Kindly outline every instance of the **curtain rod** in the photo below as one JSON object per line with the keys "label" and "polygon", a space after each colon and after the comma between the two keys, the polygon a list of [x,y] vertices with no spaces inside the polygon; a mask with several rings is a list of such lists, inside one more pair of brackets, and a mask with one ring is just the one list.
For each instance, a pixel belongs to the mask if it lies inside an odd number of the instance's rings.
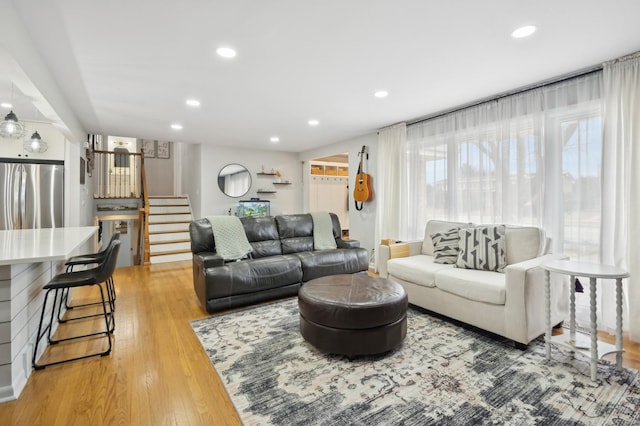
{"label": "curtain rod", "polygon": [[494,102],[509,96],[556,84],[571,79],[588,75],[599,72],[603,70],[603,65],[599,64],[590,67],[581,69],[570,73],[555,77],[505,92],[458,106],[432,114],[415,119],[407,122],[407,126],[436,118],[452,113],[457,112],[483,104],[490,102]]}

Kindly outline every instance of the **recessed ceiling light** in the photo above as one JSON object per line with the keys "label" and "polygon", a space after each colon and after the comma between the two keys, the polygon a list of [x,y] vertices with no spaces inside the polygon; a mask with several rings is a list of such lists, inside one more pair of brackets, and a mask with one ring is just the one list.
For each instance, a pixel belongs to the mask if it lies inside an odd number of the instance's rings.
{"label": "recessed ceiling light", "polygon": [[384,98],[388,96],[388,92],[384,90],[379,90],[374,93],[374,96],[378,98]]}
{"label": "recessed ceiling light", "polygon": [[275,143],[280,141],[279,137],[275,136],[272,136],[270,139],[271,142]]}
{"label": "recessed ceiling light", "polygon": [[232,58],[236,56],[236,52],[234,49],[227,47],[220,47],[216,49],[216,53],[220,56],[226,58]]}
{"label": "recessed ceiling light", "polygon": [[175,130],[182,130],[183,128],[184,127],[180,124],[176,123],[172,124],[171,123],[171,128]]}
{"label": "recessed ceiling light", "polygon": [[313,126],[317,126],[319,125],[319,121],[316,119],[312,119],[308,121],[308,125]]}
{"label": "recessed ceiling light", "polygon": [[189,99],[185,101],[188,106],[194,107],[198,107],[201,105],[200,101],[199,101],[195,99]]}
{"label": "recessed ceiling light", "polygon": [[3,108],[9,109],[13,107],[13,105],[9,103],[5,102],[1,103],[0,106]]}
{"label": "recessed ceiling light", "polygon": [[513,31],[511,35],[514,38],[524,38],[529,36],[533,34],[537,29],[535,26],[531,25],[526,25],[528,26],[523,26]]}

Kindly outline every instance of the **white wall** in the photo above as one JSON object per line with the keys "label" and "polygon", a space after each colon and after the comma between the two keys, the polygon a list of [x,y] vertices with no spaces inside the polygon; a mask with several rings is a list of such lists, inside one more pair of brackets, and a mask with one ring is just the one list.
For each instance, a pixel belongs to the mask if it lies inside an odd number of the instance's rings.
{"label": "white wall", "polygon": [[[86,149],[79,144],[65,141],[65,165],[64,188],[65,195],[64,212],[64,226],[85,226],[94,225],[94,215],[93,182],[86,172]],[[85,173],[85,185],[80,185],[80,173]],[[84,170],[80,171],[80,157],[85,158]]]}
{"label": "white wall", "polygon": [[375,194],[376,190],[377,150],[377,135],[373,133],[350,140],[325,146],[312,150],[303,152],[299,154],[300,161],[304,162],[304,170],[303,174],[304,184],[304,211],[308,211],[310,204],[309,200],[310,170],[310,161],[314,159],[340,153],[349,152],[349,189],[352,195],[360,158],[358,155],[363,145],[366,145],[369,153],[369,159],[364,170],[373,177],[371,181],[374,194],[373,200],[364,203],[364,208],[360,212],[355,209],[353,197],[350,198],[349,213],[349,229],[350,239],[359,240],[361,247],[366,248],[370,251],[378,245],[374,240],[376,208],[376,199]]}
{"label": "white wall", "polygon": [[182,195],[180,194],[174,194],[174,189],[173,185],[174,177],[174,168],[172,159],[145,158],[144,160],[147,185],[148,192],[150,196]]}
{"label": "white wall", "polygon": [[[182,151],[186,154],[183,164],[187,169],[182,171],[183,187],[190,191],[195,191],[189,193],[196,218],[211,215],[227,214],[230,208],[234,213],[239,200],[247,200],[253,197],[269,200],[271,204],[271,215],[298,213],[303,212],[302,195],[303,189],[301,179],[302,168],[297,153],[243,149],[205,145],[201,145],[197,160],[200,164],[200,182],[201,194],[195,194],[198,189],[196,184],[185,185],[184,180],[189,178],[191,171],[197,176],[197,172],[186,158],[189,154],[194,155],[196,150],[188,149]],[[240,198],[229,197],[222,193],[218,187],[217,182],[218,173],[226,165],[233,163],[241,164],[251,172],[252,184],[248,193]],[[265,171],[278,170],[282,173],[282,179],[290,181],[291,185],[273,185],[273,177],[256,175],[264,167]],[[278,192],[274,194],[257,194],[258,188],[267,189],[274,189]],[[195,197],[199,198],[200,204],[199,212],[195,208]]]}
{"label": "white wall", "polygon": [[[38,109],[46,118],[56,123],[66,136],[73,143],[84,141],[87,133],[79,121],[66,99],[65,95],[60,89],[38,49],[34,45],[31,37],[26,29],[28,22],[24,22],[17,13],[13,3],[3,1],[0,16],[0,57],[4,64],[11,79],[22,92],[31,98]],[[19,118],[21,112],[15,111]]]}
{"label": "white wall", "polygon": [[177,157],[179,170],[175,172],[179,174],[179,185],[178,195],[187,195],[189,196],[194,219],[202,217],[201,190],[202,186],[201,175],[201,144],[192,144],[174,143],[174,147],[181,152]]}

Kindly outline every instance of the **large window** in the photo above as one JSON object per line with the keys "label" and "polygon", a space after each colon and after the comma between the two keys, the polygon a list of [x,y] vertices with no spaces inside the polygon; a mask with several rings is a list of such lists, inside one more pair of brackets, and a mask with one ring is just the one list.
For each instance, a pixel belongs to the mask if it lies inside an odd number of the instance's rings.
{"label": "large window", "polygon": [[602,128],[600,115],[564,119],[559,122],[558,126],[562,139],[562,193],[563,207],[562,216],[563,222],[561,251],[575,259],[594,261],[599,261],[601,209]]}
{"label": "large window", "polygon": [[566,254],[575,260],[598,261],[600,243],[602,138],[601,73],[589,75],[494,101],[409,126],[404,150],[402,206],[400,238],[409,240],[422,239],[426,222],[431,218],[477,223],[500,223],[542,226],[552,239],[552,252]]}
{"label": "large window", "polygon": [[404,153],[404,174],[403,197],[407,206],[401,226],[401,238],[418,239],[423,237],[424,223],[432,218],[483,223],[505,223],[543,226],[554,239],[554,251],[569,254],[572,258],[597,260],[600,222],[600,201],[602,144],[601,105],[600,96],[601,74],[595,74],[505,98],[409,126]]}

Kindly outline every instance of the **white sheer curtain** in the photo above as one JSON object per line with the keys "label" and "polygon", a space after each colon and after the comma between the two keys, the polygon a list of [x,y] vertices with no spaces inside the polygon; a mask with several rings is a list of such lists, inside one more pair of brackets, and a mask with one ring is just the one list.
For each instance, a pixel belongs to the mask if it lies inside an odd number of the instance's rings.
{"label": "white sheer curtain", "polygon": [[[629,315],[622,320],[627,323],[631,340],[640,341],[640,252],[638,244],[640,238],[640,54],[604,64],[605,127],[605,139],[603,158],[603,199],[602,258],[604,263],[614,264],[628,270],[632,276],[625,282],[624,288]],[[615,314],[613,293],[609,291],[602,303],[605,308],[604,318],[611,329],[615,324]]]}
{"label": "white sheer curtain", "polygon": [[[400,212],[399,207],[400,203],[400,176],[402,152],[406,137],[406,123],[400,123],[378,131],[378,155],[377,172],[379,177],[376,186],[377,208],[375,234],[375,240],[376,244],[383,238],[399,239],[398,225]],[[377,269],[377,252],[375,258],[376,271]]]}
{"label": "white sheer curtain", "polygon": [[[407,141],[403,149],[400,239],[423,238],[424,226],[428,219],[443,219],[481,223],[503,223],[542,226],[552,239],[552,252],[568,254],[573,260],[600,261],[602,141],[602,72],[594,73],[503,98],[408,126]],[[578,298],[578,321],[588,325],[588,297],[586,293]]]}

